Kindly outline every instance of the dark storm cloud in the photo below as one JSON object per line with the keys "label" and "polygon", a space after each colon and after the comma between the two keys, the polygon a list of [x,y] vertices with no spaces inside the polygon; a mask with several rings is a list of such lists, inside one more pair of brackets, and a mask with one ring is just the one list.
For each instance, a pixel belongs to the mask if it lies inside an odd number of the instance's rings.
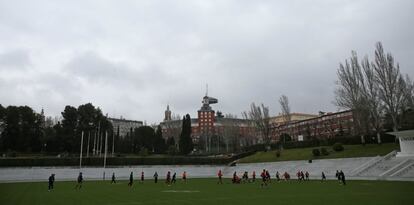
{"label": "dark storm cloud", "polygon": [[[408,0],[386,1],[363,0],[345,1],[233,1],[227,0],[205,1],[81,1],[58,2],[54,1],[18,1],[0,2],[0,99],[2,104],[27,104],[39,109],[44,106],[47,113],[58,116],[66,104],[76,105],[91,102],[110,115],[154,122],[161,121],[167,102],[176,114],[190,113],[193,117],[201,105],[201,99],[205,93],[205,85],[209,83],[209,95],[219,98],[219,103],[214,105],[214,109],[240,116],[241,112],[248,109],[251,102],[262,103],[270,106],[272,116],[279,112],[278,97],[283,94],[289,97],[293,112],[315,113],[320,110],[334,112],[337,108],[333,105],[336,73],[339,63],[349,57],[351,50],[356,50],[360,56],[368,55],[372,57],[376,41],[382,41],[386,50],[392,52],[401,66],[402,72],[414,77],[414,42],[412,38],[414,34],[414,2]],[[11,69],[20,71],[10,73]]]}

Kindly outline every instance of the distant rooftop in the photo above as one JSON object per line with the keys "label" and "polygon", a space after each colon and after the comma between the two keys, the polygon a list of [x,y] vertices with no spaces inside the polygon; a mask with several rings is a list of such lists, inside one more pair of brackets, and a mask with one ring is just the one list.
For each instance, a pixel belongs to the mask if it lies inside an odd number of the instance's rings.
{"label": "distant rooftop", "polygon": [[142,124],[143,122],[142,121],[132,120],[125,119],[121,117],[122,118],[116,118],[108,117],[108,120],[116,121],[127,122],[131,122],[138,123]]}

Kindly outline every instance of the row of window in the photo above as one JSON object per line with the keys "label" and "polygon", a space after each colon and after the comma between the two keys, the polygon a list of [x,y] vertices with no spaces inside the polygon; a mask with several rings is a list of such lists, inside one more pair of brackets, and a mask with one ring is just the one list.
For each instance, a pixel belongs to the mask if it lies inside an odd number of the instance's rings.
{"label": "row of window", "polygon": [[207,117],[213,117],[214,115],[214,113],[212,112],[200,112],[200,116]]}

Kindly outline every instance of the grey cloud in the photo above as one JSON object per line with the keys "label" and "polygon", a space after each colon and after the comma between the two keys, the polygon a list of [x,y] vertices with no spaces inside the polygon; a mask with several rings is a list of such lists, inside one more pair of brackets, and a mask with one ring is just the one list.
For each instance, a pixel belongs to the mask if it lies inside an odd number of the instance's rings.
{"label": "grey cloud", "polygon": [[133,88],[142,88],[163,86],[163,84],[171,82],[174,78],[173,76],[169,76],[162,68],[155,64],[136,67],[125,62],[112,61],[93,52],[86,52],[75,57],[68,62],[65,66],[64,71],[76,78],[81,78],[85,79],[90,83],[110,84],[111,86],[120,87],[125,86]]}
{"label": "grey cloud", "polygon": [[29,53],[25,50],[19,49],[15,50],[11,50],[6,52],[0,53],[0,70],[6,70],[10,71],[15,70],[23,70],[27,68],[31,65],[31,61]]}
{"label": "grey cloud", "polygon": [[[51,113],[59,114],[65,103],[76,105],[90,101],[110,114],[151,122],[162,121],[163,110],[168,102],[175,113],[195,115],[205,91],[205,84],[209,83],[210,95],[219,98],[219,103],[214,105],[214,109],[239,115],[243,111],[248,109],[251,102],[269,104],[272,114],[279,113],[278,97],[283,94],[289,96],[293,112],[333,111],[337,108],[332,104],[338,64],[350,56],[350,50],[356,50],[360,56],[367,55],[372,57],[376,41],[382,41],[386,50],[393,53],[403,72],[413,76],[414,30],[410,25],[414,25],[414,2],[409,0],[385,1],[364,0],[358,1],[240,1],[160,1],[129,1],[125,2],[97,1],[77,1],[59,2],[30,2],[12,1],[0,3],[0,24],[5,26],[0,28],[0,53],[4,54],[23,47],[18,60],[6,61],[7,67],[0,63],[0,93],[2,102],[18,104],[42,105],[51,109]],[[30,67],[25,78],[8,74],[12,64],[20,68]],[[24,98],[19,94],[5,95],[9,89],[17,93],[27,92],[29,97]]]}
{"label": "grey cloud", "polygon": [[90,81],[96,81],[110,79],[115,79],[119,80],[125,73],[128,76],[127,70],[124,65],[118,64],[113,63],[107,60],[100,57],[92,52],[89,52],[79,55],[72,59],[70,61],[65,67],[68,72],[76,76],[86,78]]}

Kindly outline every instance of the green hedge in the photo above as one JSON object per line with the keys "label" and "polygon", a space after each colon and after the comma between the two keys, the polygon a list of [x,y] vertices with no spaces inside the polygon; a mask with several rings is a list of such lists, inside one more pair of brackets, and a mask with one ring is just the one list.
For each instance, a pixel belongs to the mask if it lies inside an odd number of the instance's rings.
{"label": "green hedge", "polygon": [[[240,158],[253,154],[255,152],[247,152],[227,157],[209,157],[179,156],[157,157],[108,157],[106,162],[107,166],[147,165],[211,165],[216,164],[220,165],[229,163]],[[79,158],[61,158],[51,157],[49,158],[43,157],[41,158],[0,158],[0,167],[40,166],[79,166]],[[103,158],[90,157],[88,158],[82,158],[82,166],[103,166]]]}
{"label": "green hedge", "polygon": [[[346,145],[350,145],[361,144],[361,136],[344,136],[342,137],[338,137],[327,139],[319,140],[321,139],[315,139],[303,141],[291,141],[283,143],[284,142],[279,142],[271,144],[271,149],[276,150],[282,147],[285,149],[302,148],[316,147],[323,146],[331,146],[336,143],[340,143]],[[242,148],[245,152],[252,151],[256,152],[259,151],[265,151],[265,144],[258,144],[247,147]],[[382,143],[391,143],[395,142],[395,136],[387,134],[382,134],[381,139]],[[376,136],[369,135],[364,137],[367,144],[376,144],[377,142]]]}

